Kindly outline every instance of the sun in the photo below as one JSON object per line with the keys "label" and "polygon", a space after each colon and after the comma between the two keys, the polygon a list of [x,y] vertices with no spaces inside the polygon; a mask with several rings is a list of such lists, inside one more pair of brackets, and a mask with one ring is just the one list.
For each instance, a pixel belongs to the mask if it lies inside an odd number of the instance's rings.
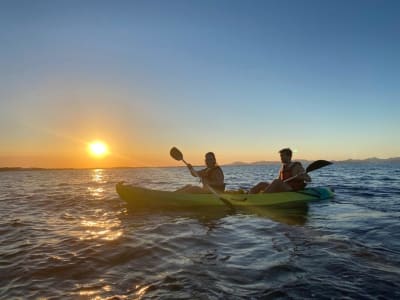
{"label": "sun", "polygon": [[100,141],[95,141],[89,144],[89,153],[96,157],[103,157],[108,154],[108,148],[106,144],[104,142]]}

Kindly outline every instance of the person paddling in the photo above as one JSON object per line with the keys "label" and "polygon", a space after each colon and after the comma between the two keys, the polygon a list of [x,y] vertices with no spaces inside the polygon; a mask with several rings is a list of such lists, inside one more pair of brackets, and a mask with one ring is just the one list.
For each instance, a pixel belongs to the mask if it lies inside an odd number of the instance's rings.
{"label": "person paddling", "polygon": [[299,162],[292,162],[292,150],[289,148],[284,148],[279,151],[282,164],[281,168],[279,172],[279,178],[274,180],[270,183],[266,182],[261,182],[256,185],[249,190],[250,194],[260,193],[261,192],[268,193],[279,192],[296,191],[301,190],[305,188],[308,182],[311,182],[311,178],[305,171],[301,163]]}
{"label": "person paddling", "polygon": [[190,193],[210,193],[210,191],[207,187],[208,184],[212,188],[218,192],[224,192],[225,188],[224,178],[224,174],[221,168],[217,164],[215,154],[212,152],[207,152],[205,158],[206,168],[202,169],[203,170],[196,171],[191,164],[187,164],[188,169],[189,169],[192,176],[200,178],[203,184],[202,188],[198,186],[188,185],[178,190],[175,192]]}

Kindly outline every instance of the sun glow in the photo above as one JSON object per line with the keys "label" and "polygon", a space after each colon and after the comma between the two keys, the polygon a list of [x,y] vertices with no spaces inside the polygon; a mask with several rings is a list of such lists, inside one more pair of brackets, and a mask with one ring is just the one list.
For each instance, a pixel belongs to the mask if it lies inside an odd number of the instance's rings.
{"label": "sun glow", "polygon": [[108,149],[107,145],[103,142],[99,141],[96,141],[89,144],[89,151],[93,156],[98,157],[102,157],[108,154]]}

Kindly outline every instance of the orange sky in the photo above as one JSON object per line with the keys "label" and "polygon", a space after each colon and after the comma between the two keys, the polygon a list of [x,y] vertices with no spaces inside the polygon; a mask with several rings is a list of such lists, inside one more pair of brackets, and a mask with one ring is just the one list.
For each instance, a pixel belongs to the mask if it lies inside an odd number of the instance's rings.
{"label": "orange sky", "polygon": [[[346,2],[314,3],[306,10],[303,3],[293,2],[291,10],[279,1],[262,1],[248,5],[245,1],[226,10],[224,6],[185,1],[173,4],[165,0],[158,9],[152,2],[137,3],[132,0],[125,6],[111,4],[94,6],[84,1],[76,5],[60,6],[57,1],[30,1],[23,3],[8,1],[0,12],[1,36],[0,75],[0,167],[93,168],[128,166],[158,166],[183,165],[169,157],[169,149],[174,145],[182,151],[187,161],[196,165],[204,163],[204,153],[214,151],[220,164],[242,161],[279,160],[278,149],[290,146],[295,152],[294,159],[327,160],[363,159],[371,157],[387,158],[400,156],[400,139],[396,138],[400,124],[399,47],[397,26],[398,18],[389,4],[381,4],[377,11],[375,2],[350,15]],[[87,153],[87,143],[100,139],[108,144],[111,154],[98,160]],[[337,20],[341,20],[341,26],[332,26]]]}

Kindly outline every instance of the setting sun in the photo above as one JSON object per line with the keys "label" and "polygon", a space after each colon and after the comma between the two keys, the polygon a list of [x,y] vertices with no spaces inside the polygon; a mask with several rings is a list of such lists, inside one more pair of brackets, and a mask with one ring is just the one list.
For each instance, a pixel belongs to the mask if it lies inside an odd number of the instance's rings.
{"label": "setting sun", "polygon": [[98,141],[97,141],[89,144],[89,151],[92,155],[97,157],[101,157],[105,156],[108,152],[108,150],[107,146],[104,142]]}

